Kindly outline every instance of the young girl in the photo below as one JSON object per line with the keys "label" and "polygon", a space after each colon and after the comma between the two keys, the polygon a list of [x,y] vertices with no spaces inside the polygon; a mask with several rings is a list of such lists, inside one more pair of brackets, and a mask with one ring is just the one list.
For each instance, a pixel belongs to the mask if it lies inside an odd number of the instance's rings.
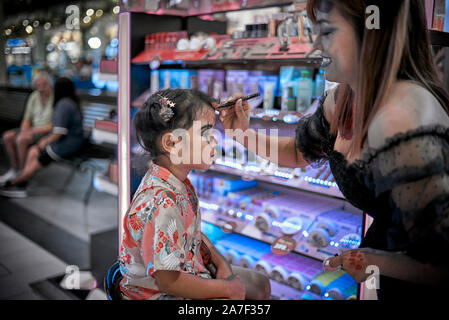
{"label": "young girl", "polygon": [[[120,256],[122,279],[120,289],[124,299],[268,299],[270,294],[270,285],[268,279],[259,273],[241,268],[230,266],[206,236],[201,233],[201,218],[198,199],[195,191],[187,176],[192,169],[205,170],[212,164],[216,142],[212,135],[212,129],[215,124],[216,118],[212,99],[200,91],[180,89],[167,89],[153,94],[133,117],[137,140],[152,157],[148,170],[134,196],[130,207],[124,219],[124,232]],[[209,252],[207,257],[202,257],[202,252]]]}

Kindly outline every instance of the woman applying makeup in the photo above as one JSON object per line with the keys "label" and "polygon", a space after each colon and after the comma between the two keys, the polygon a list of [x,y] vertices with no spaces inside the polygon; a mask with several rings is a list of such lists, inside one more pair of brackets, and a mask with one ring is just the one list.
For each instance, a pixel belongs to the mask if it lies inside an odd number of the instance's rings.
{"label": "woman applying makeup", "polygon": [[[360,249],[347,251],[329,260],[328,269],[344,268],[358,283],[368,279],[367,267],[373,265],[379,267],[380,277],[379,299],[420,299],[444,295],[449,277],[449,161],[449,97],[438,78],[432,56],[423,0],[386,1],[334,0],[308,0],[308,14],[320,31],[313,46],[322,53],[326,80],[340,83],[338,87],[322,97],[320,105],[314,114],[301,119],[296,130],[296,137],[272,137],[260,134],[249,128],[249,104],[239,100],[234,107],[219,112],[224,129],[243,129],[248,139],[236,137],[236,141],[248,147],[266,144],[266,151],[277,138],[278,154],[274,158],[283,167],[299,167],[328,162],[341,192],[350,203],[373,217],[374,221],[364,237]],[[368,4],[379,7],[380,28],[369,30],[366,26]]]}

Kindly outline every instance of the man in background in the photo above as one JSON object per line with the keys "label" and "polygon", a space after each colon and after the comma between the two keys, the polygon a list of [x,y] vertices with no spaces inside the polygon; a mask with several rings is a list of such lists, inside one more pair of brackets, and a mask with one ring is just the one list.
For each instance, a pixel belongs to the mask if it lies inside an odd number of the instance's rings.
{"label": "man in background", "polygon": [[0,176],[0,186],[4,185],[7,181],[15,179],[23,168],[30,147],[39,142],[40,139],[50,133],[52,128],[53,102],[53,93],[51,79],[48,73],[41,71],[35,75],[32,86],[34,90],[28,99],[23,120],[22,120],[20,128],[16,128],[5,132],[3,136],[4,143],[11,167],[7,172]]}

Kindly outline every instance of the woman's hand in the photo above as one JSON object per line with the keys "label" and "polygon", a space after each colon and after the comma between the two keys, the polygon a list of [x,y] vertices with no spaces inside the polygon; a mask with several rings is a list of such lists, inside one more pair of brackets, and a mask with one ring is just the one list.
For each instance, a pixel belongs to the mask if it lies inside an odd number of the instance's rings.
{"label": "woman's hand", "polygon": [[[239,99],[234,106],[222,109],[224,110],[217,109],[220,113],[219,118],[225,130],[229,129],[234,130],[240,129],[245,131],[249,128],[250,116],[250,106],[248,101],[243,101]],[[231,101],[244,96],[240,93],[238,93],[230,97],[227,101]]]}
{"label": "woman's hand", "polygon": [[324,266],[325,270],[330,271],[335,271],[341,269],[345,270],[357,283],[364,282],[371,274],[366,272],[368,266],[372,265],[376,265],[378,255],[375,250],[367,248],[361,248],[363,249],[358,249],[346,251],[342,252],[342,254],[325,260]]}
{"label": "woman's hand", "polygon": [[38,142],[38,146],[40,150],[44,150],[47,144],[47,138],[45,137],[43,138]]}

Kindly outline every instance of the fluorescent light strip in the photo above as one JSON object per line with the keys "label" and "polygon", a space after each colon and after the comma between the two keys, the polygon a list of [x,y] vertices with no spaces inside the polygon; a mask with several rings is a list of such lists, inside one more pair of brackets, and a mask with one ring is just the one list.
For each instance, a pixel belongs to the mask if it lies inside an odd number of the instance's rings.
{"label": "fluorescent light strip", "polygon": [[119,34],[118,71],[119,86],[118,97],[118,156],[119,178],[118,217],[119,235],[118,239],[119,243],[118,249],[121,247],[121,241],[123,234],[123,220],[130,204],[130,156],[129,135],[130,105],[129,97],[130,89],[130,39],[131,29],[130,25],[131,21],[131,17],[129,12],[119,14]]}

